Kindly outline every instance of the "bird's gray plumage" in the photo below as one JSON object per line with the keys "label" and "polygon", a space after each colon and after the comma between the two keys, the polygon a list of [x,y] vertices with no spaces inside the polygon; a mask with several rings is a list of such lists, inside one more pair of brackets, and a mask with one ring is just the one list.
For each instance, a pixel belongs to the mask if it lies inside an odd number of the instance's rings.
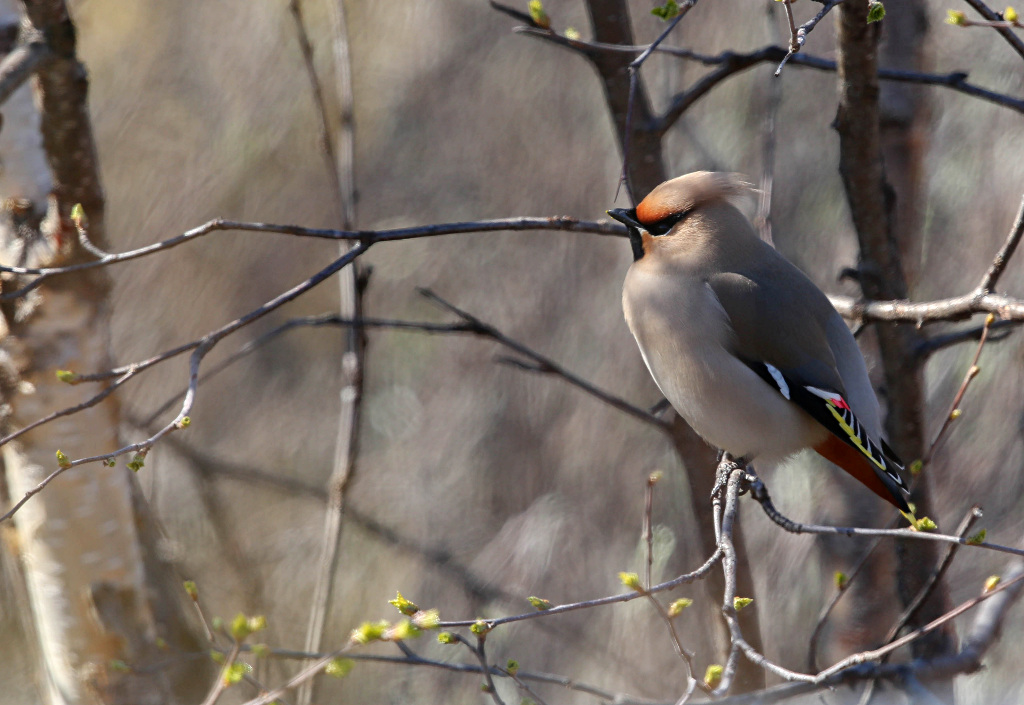
{"label": "bird's gray plumage", "polygon": [[[864,443],[865,461],[877,455],[883,466],[880,413],[862,356],[849,330],[820,288],[757,235],[749,221],[732,202],[751,187],[734,175],[699,172],[668,181],[656,188],[634,211],[609,212],[633,228],[635,260],[627,274],[623,290],[623,311],[651,374],[669,401],[703,438],[741,458],[779,460],[804,448],[821,448],[839,424],[843,404],[848,404],[865,439],[846,433],[843,442]],[[820,391],[837,394],[836,421],[823,411],[814,419],[789,395],[791,384],[814,392],[801,398],[815,403]],[[881,482],[905,505],[892,477],[872,467]],[[866,484],[878,493],[868,471]]]}

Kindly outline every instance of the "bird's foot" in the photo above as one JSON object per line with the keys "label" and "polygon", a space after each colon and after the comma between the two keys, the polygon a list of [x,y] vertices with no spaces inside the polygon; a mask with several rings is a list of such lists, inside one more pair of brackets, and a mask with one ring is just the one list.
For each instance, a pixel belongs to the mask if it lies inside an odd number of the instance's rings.
{"label": "bird's foot", "polygon": [[711,493],[712,500],[724,501],[724,493],[730,476],[734,470],[745,467],[745,463],[741,460],[733,459],[726,451],[719,451],[718,462],[716,472],[716,480]]}

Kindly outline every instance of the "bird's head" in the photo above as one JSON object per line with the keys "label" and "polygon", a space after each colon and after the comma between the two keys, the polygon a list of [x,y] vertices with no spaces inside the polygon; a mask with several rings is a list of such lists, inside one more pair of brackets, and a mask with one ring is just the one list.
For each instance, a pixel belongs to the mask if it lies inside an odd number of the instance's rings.
{"label": "bird's head", "polygon": [[635,260],[641,259],[648,250],[647,245],[649,239],[672,235],[679,231],[679,226],[700,207],[718,201],[733,201],[749,195],[753,187],[738,174],[702,171],[690,173],[664,182],[656,187],[633,209],[615,209],[607,211],[608,215],[627,226]]}

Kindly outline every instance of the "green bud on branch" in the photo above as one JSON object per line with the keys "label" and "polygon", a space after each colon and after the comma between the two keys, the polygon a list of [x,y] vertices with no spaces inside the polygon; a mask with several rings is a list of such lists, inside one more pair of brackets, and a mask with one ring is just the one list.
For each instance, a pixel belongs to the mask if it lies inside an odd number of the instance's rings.
{"label": "green bud on branch", "polygon": [[354,661],[350,659],[336,658],[329,662],[325,668],[324,673],[336,678],[344,678],[352,669],[354,665]]}
{"label": "green bud on branch", "polygon": [[620,581],[624,586],[629,588],[638,592],[642,591],[642,585],[638,574],[634,572],[619,572],[618,577]]}
{"label": "green bud on branch", "polygon": [[679,598],[671,603],[668,608],[668,615],[673,618],[681,614],[683,610],[692,605],[693,600],[689,598]]}
{"label": "green bud on branch", "polygon": [[397,592],[397,598],[387,601],[392,605],[401,613],[409,617],[419,611],[419,607],[414,603],[406,598],[399,592]]}
{"label": "green bud on branch", "polygon": [[527,599],[534,608],[540,611],[545,611],[551,609],[552,605],[550,601],[536,596],[529,596]]}

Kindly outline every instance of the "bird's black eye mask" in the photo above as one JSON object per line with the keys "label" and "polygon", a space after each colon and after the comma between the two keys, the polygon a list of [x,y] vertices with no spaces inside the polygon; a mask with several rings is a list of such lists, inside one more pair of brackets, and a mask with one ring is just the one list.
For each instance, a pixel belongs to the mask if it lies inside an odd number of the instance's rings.
{"label": "bird's black eye mask", "polygon": [[667,234],[674,226],[685,219],[692,211],[688,210],[686,211],[678,212],[670,215],[652,224],[643,226],[651,236],[659,236]]}
{"label": "bird's black eye mask", "polygon": [[627,226],[629,236],[635,261],[641,259],[644,255],[640,230],[644,230],[653,236],[659,236],[667,234],[673,227],[684,220],[692,211],[688,210],[674,213],[650,225],[643,224],[637,220],[636,209],[614,209],[607,212],[611,217]]}

